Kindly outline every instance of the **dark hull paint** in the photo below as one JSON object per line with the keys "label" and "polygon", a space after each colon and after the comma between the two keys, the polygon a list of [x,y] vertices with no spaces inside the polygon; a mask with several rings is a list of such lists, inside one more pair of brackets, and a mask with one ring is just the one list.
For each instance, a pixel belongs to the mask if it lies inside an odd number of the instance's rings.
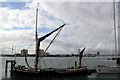
{"label": "dark hull paint", "polygon": [[52,70],[50,71],[46,70],[38,71],[30,71],[16,70],[17,69],[13,70],[13,75],[16,76],[25,76],[25,77],[29,76],[33,77],[34,76],[41,76],[39,77],[44,76],[70,76],[83,75],[88,75],[92,74],[92,71],[90,70],[84,69],[80,70],[82,69],[74,70],[60,71],[56,71]]}

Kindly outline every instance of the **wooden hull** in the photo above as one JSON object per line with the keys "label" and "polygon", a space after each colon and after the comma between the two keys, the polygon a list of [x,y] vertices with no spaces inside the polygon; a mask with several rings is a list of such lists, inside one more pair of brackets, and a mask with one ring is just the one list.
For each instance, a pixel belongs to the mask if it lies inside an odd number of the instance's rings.
{"label": "wooden hull", "polygon": [[25,77],[29,76],[33,77],[34,76],[68,76],[81,75],[88,75],[92,74],[92,71],[91,70],[83,69],[73,69],[59,70],[61,69],[53,70],[46,70],[34,71],[30,71],[24,70],[14,69],[13,71],[13,75],[16,76],[27,76]]}

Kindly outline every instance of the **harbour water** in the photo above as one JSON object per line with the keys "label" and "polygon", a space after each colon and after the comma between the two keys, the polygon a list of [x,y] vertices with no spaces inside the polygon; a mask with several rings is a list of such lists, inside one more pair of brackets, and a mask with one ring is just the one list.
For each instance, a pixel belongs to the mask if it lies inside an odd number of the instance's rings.
{"label": "harbour water", "polygon": [[[40,78],[32,77],[19,77],[11,78],[10,75],[10,65],[9,63],[8,70],[8,74],[9,75],[5,76],[5,61],[7,60],[11,60],[11,58],[7,57],[0,57],[0,79],[3,80],[22,80],[20,79],[25,80],[93,80],[91,79],[96,80],[96,79],[99,80],[106,80],[104,79],[109,80],[107,79],[112,80],[119,80],[120,78],[120,74],[101,74],[93,73],[92,75],[84,76],[69,76],[59,77],[53,76],[55,77],[51,76],[53,77],[38,77]],[[63,68],[70,67],[74,66],[74,61],[78,61],[78,57],[43,57],[45,58],[41,58],[41,63],[40,61],[39,67],[44,68],[48,67],[57,68]],[[82,64],[86,65],[89,68],[93,68],[99,65],[103,65],[110,66],[116,65],[115,62],[115,60],[107,60],[107,58],[112,58],[107,56],[103,57],[83,57]],[[15,65],[23,65],[27,66],[26,65],[24,58],[25,57],[18,57],[17,59],[16,57],[17,64]],[[33,57],[28,57],[28,61],[31,66],[33,67],[34,65],[35,58]],[[13,57],[12,59],[14,59]]]}

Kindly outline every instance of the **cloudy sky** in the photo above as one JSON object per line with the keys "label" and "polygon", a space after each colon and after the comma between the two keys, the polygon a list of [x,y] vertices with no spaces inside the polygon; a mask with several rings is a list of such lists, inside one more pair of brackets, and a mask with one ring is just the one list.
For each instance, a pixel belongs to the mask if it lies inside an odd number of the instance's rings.
{"label": "cloudy sky", "polygon": [[[83,1],[76,0],[72,1],[64,0],[60,1],[52,0],[53,1],[49,2],[46,0],[41,0],[41,2],[40,3],[39,0],[21,0],[17,2],[14,0],[0,0],[0,54],[6,54],[11,53],[11,51],[12,45],[16,46],[16,52],[19,53],[21,49],[29,49],[29,53],[34,53],[35,45],[35,18],[37,3],[39,2],[38,28],[39,36],[39,37],[55,29],[65,23],[66,24],[64,28],[62,30],[59,35],[48,50],[52,54],[66,54],[77,53],[77,50],[86,47],[86,49],[85,53],[90,53],[94,54],[98,52],[98,51],[102,54],[109,54],[107,53],[113,54],[114,48],[114,39],[113,20],[113,5],[112,0],[106,0],[106,2],[96,0],[92,0],[91,2],[87,0]],[[52,39],[53,38],[55,34],[53,34],[44,41],[41,44],[41,49],[45,49]]]}

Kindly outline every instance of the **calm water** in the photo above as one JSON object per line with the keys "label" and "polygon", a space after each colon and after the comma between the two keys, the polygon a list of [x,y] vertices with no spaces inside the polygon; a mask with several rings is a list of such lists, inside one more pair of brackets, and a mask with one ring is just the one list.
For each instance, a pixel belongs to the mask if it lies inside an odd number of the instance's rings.
{"label": "calm water", "polygon": [[[34,77],[29,77],[31,78],[26,77],[26,78],[24,77],[10,78],[10,71],[9,73],[10,67],[10,63],[8,67],[9,68],[8,70],[8,74],[5,78],[4,73],[5,75],[4,71],[5,72],[4,68],[5,70],[5,60],[9,60],[12,58],[4,57],[0,57],[0,79],[3,80],[22,80],[20,79],[25,80],[92,80],[90,79],[97,80],[95,79],[100,80],[106,80],[104,79],[108,80],[106,79],[113,80],[119,80],[120,76],[120,74],[101,74],[93,73],[92,75],[84,76],[72,76],[56,77],[57,76],[51,77],[42,77],[38,78]],[[42,59],[41,60],[41,61],[39,65],[39,67],[45,68],[46,67],[61,68],[69,67],[74,66],[74,62],[75,60],[78,61],[78,57],[46,57]],[[83,64],[88,66],[88,68],[93,68],[98,65],[104,65],[108,66],[115,65],[115,61],[113,60],[107,60],[108,57],[84,57],[82,61],[82,65]],[[23,57],[18,57],[20,58],[16,58],[17,64],[17,65],[21,64],[22,65],[26,65]],[[28,57],[29,64],[33,67],[34,65],[35,58],[33,57]]]}

